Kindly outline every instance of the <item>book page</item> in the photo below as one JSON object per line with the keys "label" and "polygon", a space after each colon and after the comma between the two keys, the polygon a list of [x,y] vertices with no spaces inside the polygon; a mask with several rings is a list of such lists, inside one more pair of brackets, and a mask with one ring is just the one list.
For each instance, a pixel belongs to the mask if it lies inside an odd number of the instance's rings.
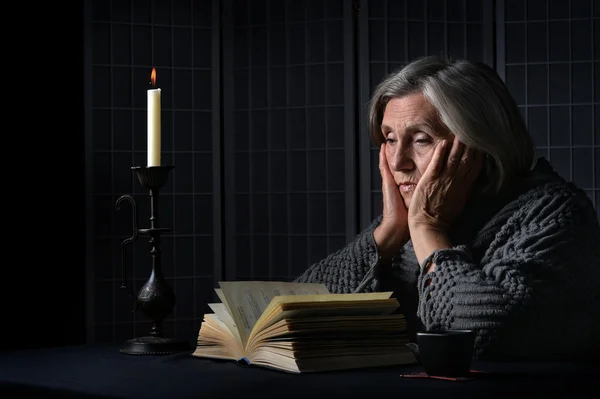
{"label": "book page", "polygon": [[[218,297],[221,301],[222,303],[226,305],[224,296],[222,292],[222,289],[218,288],[216,288],[214,289]],[[231,314],[231,310],[230,309],[226,309],[230,312]]]}
{"label": "book page", "polygon": [[226,326],[237,340],[241,342],[241,338],[238,331],[234,321],[226,307],[224,303],[211,303],[207,305],[213,310],[213,311],[221,322]]}
{"label": "book page", "polygon": [[[232,309],[230,308],[224,295],[221,288],[216,288],[214,289],[218,297],[221,301],[225,307],[225,308],[231,317],[232,313]],[[236,329],[237,331],[237,327],[236,325]]]}
{"label": "book page", "polygon": [[300,296],[296,295],[292,296],[281,295],[274,301],[273,306],[277,305],[278,303],[311,302],[358,302],[362,301],[385,300],[391,298],[393,292],[389,291],[384,292],[358,293],[336,294],[330,294],[325,296],[317,294],[308,294],[304,296]]}
{"label": "book page", "polygon": [[329,294],[327,287],[323,284],[283,282],[256,281],[235,281],[231,282],[219,282],[221,289],[224,303],[229,310],[240,336],[244,346],[256,322],[275,296],[314,295],[325,294]]}
{"label": "book page", "polygon": [[392,314],[399,307],[398,302],[380,306],[375,305],[367,307],[331,307],[284,310],[262,323],[261,328],[266,328],[284,319],[292,319],[318,317],[320,318],[349,315],[353,317],[375,315],[380,316]]}
{"label": "book page", "polygon": [[[360,304],[367,306],[367,313],[372,312],[376,305],[382,305],[379,301],[383,301],[386,307],[387,313],[391,312],[396,309],[399,305],[396,299],[391,299],[392,291],[386,292],[360,293],[334,294],[313,294],[297,295],[291,296],[287,295],[277,296],[273,298],[257,322],[257,329],[261,330],[266,327],[281,319],[278,315],[286,310],[288,311],[302,309],[304,306],[294,309],[293,304],[305,305],[314,311],[320,308],[332,312],[335,307],[333,304],[338,303],[349,308],[351,312],[357,312],[356,307]],[[284,308],[287,303],[290,309]]]}

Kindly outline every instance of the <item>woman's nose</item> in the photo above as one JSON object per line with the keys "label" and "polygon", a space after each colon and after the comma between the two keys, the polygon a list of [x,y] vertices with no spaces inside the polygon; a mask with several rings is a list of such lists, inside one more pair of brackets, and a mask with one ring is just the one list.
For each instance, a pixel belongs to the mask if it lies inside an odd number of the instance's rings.
{"label": "woman's nose", "polygon": [[404,146],[398,145],[393,150],[392,154],[390,154],[390,168],[394,171],[405,171],[413,169],[414,164],[409,150],[407,150]]}

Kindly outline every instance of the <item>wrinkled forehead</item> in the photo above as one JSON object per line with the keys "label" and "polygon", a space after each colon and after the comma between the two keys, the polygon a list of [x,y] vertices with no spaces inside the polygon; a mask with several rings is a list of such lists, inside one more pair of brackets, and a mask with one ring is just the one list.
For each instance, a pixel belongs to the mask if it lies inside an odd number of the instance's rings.
{"label": "wrinkled forehead", "polygon": [[443,126],[440,120],[437,109],[420,93],[416,93],[409,95],[390,99],[386,105],[384,111],[381,124],[382,128],[393,129],[391,130],[404,129],[413,126],[428,126],[433,129],[438,129]]}

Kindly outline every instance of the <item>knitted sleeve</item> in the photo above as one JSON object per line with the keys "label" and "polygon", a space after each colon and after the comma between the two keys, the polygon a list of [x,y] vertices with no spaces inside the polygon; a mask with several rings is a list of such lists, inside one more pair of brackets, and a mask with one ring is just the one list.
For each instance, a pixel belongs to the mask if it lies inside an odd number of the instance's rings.
{"label": "knitted sleeve", "polygon": [[374,229],[380,224],[382,217],[380,216],[373,221],[371,225],[360,233],[347,245],[311,266],[301,275],[294,280],[298,282],[324,283],[331,293],[350,293],[358,290],[372,293],[376,288],[376,281],[372,276],[379,257],[373,234]]}
{"label": "knitted sleeve", "polygon": [[[426,329],[472,329],[476,331],[476,356],[487,355],[486,350],[512,352],[527,356],[527,353],[538,354],[561,345],[578,345],[560,337],[573,336],[569,330],[575,330],[568,320],[582,305],[593,313],[599,307],[590,300],[600,280],[598,241],[600,234],[596,215],[584,192],[547,188],[534,194],[527,195],[510,209],[511,216],[500,216],[504,223],[478,264],[465,246],[436,251],[422,263],[422,267],[431,261],[437,266],[432,273],[418,275],[419,304],[417,312]],[[599,317],[585,314],[576,323],[592,323],[597,330]]]}

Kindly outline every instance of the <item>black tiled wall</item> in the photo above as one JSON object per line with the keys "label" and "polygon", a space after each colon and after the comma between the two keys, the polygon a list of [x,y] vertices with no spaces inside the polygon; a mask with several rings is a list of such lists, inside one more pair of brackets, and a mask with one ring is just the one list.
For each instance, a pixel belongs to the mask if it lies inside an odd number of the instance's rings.
{"label": "black tiled wall", "polygon": [[301,273],[307,266],[344,245],[347,239],[346,198],[352,194],[345,181],[346,157],[350,152],[345,143],[352,130],[346,129],[344,118],[353,84],[344,81],[347,66],[343,57],[353,49],[344,48],[344,37],[353,33],[345,31],[343,6],[350,6],[350,2],[341,0],[315,1],[234,0],[232,4],[233,14],[229,23],[226,19],[224,29],[230,29],[234,43],[232,55],[223,62],[232,64],[233,86],[230,94],[232,124],[226,124],[225,134],[234,147],[226,157],[231,167],[224,177],[234,182],[227,194],[227,200],[231,202],[230,212],[224,214],[231,228],[226,234],[231,250],[227,265],[227,275],[229,279],[289,280]]}
{"label": "black tiled wall", "polygon": [[547,158],[556,170],[566,179],[575,183],[586,191],[600,214],[600,117],[600,0],[529,0],[525,1],[507,0],[505,6],[505,56],[506,60],[505,69],[506,81],[527,122],[538,149],[538,154]]}

